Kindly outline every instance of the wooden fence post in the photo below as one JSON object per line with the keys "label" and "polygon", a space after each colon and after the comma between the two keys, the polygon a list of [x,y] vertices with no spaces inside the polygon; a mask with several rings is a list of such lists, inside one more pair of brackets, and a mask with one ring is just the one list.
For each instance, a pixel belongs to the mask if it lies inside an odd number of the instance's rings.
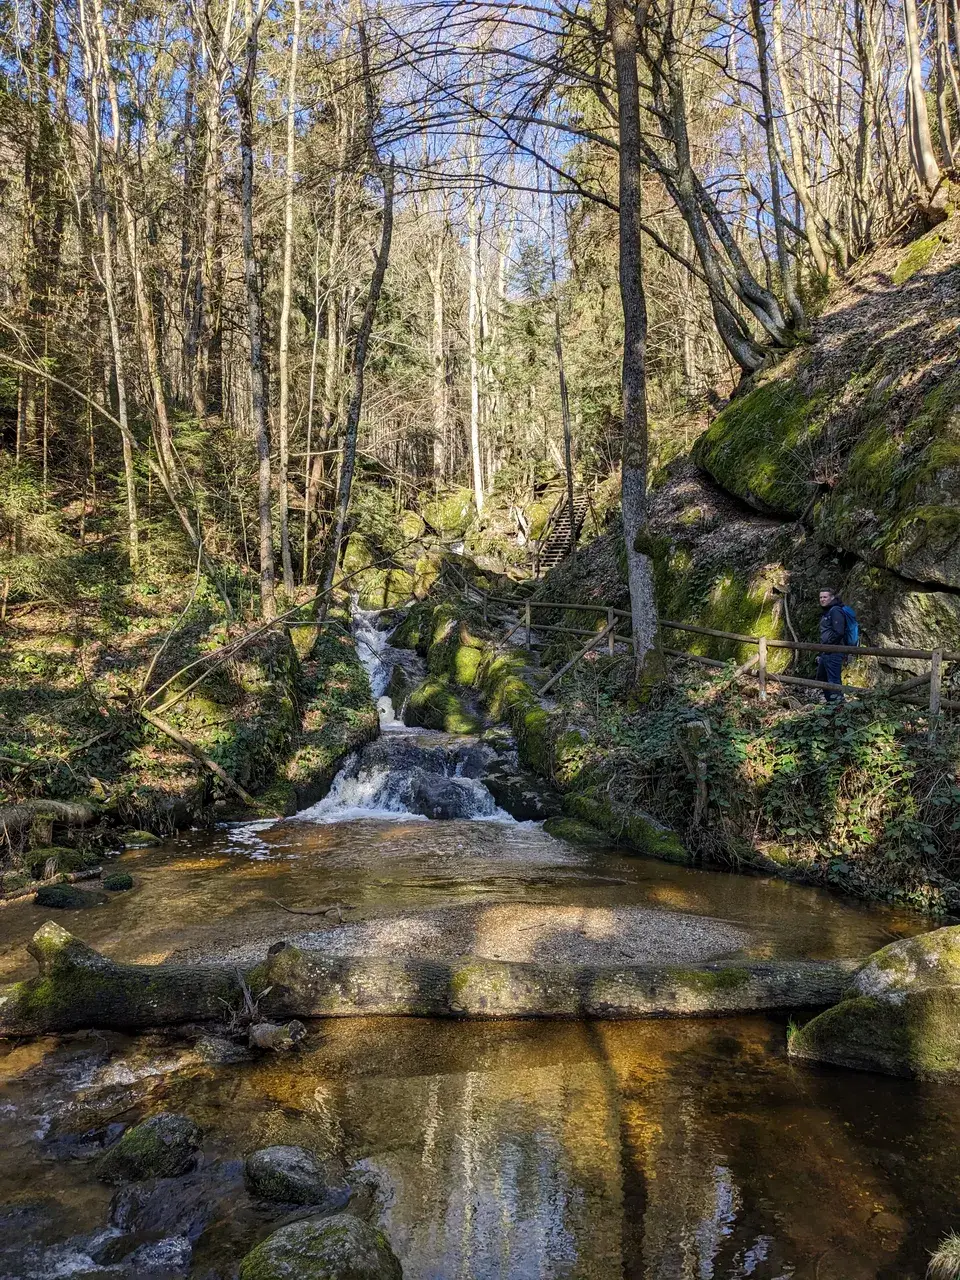
{"label": "wooden fence post", "polygon": [[758,639],[758,666],[759,696],[761,701],[767,701],[767,636],[760,636]]}
{"label": "wooden fence post", "polygon": [[941,708],[942,684],[942,670],[943,652],[940,648],[932,650],[931,661],[928,738],[931,743],[936,740]]}
{"label": "wooden fence post", "polygon": [[531,649],[531,617],[532,611],[530,602],[528,600],[525,605],[525,613],[524,617],[525,627],[525,646],[528,651]]}
{"label": "wooden fence post", "polygon": [[615,655],[615,627],[616,621],[614,609],[610,606],[607,610],[607,626],[609,630],[608,647],[609,655],[612,659]]}

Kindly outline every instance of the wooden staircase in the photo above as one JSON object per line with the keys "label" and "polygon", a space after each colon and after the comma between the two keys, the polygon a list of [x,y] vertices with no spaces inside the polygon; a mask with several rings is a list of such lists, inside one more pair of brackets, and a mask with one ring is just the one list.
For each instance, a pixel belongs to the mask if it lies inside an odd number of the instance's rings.
{"label": "wooden staircase", "polygon": [[556,566],[568,555],[579,538],[589,507],[589,497],[584,493],[574,494],[574,528],[571,533],[570,516],[567,495],[563,495],[555,508],[547,527],[546,538],[541,544],[537,559],[538,574]]}

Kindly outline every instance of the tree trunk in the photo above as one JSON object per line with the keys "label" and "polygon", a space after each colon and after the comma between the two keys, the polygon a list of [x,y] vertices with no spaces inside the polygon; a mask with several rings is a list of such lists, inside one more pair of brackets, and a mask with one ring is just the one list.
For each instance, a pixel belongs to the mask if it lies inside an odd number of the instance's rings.
{"label": "tree trunk", "polygon": [[924,205],[932,209],[946,202],[947,191],[941,184],[941,171],[935,156],[929,122],[923,78],[923,68],[916,0],[903,0],[905,42],[907,61],[907,118],[909,154],[921,200]]}
{"label": "tree trunk", "polygon": [[261,613],[266,620],[276,616],[272,513],[272,486],[269,427],[267,413],[263,345],[263,316],[259,274],[255,248],[253,215],[254,193],[254,128],[253,93],[256,76],[260,14],[248,15],[244,73],[236,88],[239,122],[242,179],[241,190],[243,256],[247,307],[252,427],[258,458],[258,505]]}
{"label": "tree trunk", "polygon": [[624,323],[624,349],[622,371],[623,409],[622,466],[622,511],[634,640],[635,669],[638,676],[657,641],[657,619],[650,560],[637,545],[647,525],[648,427],[646,396],[646,305],[642,275],[641,236],[641,150],[636,26],[633,14],[626,10],[623,0],[607,0],[607,15],[613,46],[617,89],[620,154],[619,189],[619,280]]}
{"label": "tree trunk", "polygon": [[293,567],[290,544],[287,489],[289,460],[289,412],[290,388],[289,348],[293,255],[296,117],[296,83],[301,14],[300,0],[292,0],[294,13],[288,87],[286,134],[286,171],[285,175],[283,272],[279,343],[278,469],[278,505],[283,579],[285,591],[292,594],[294,587]]}
{"label": "tree trunk", "polygon": [[477,195],[478,172],[477,139],[472,135],[470,146],[470,186],[468,212],[469,291],[468,310],[468,335],[470,391],[470,444],[473,487],[477,514],[483,513],[484,500],[480,415],[481,409],[480,394],[479,275],[478,271],[480,247],[479,238],[479,213]]}
{"label": "tree trunk", "polygon": [[364,376],[370,338],[389,261],[393,229],[394,174],[392,164],[384,176],[384,205],[381,241],[353,353],[353,389],[347,414],[333,528],[325,552],[323,573],[314,607],[317,617],[325,616],[331,594],[348,514],[356,457],[357,437],[364,390]]}

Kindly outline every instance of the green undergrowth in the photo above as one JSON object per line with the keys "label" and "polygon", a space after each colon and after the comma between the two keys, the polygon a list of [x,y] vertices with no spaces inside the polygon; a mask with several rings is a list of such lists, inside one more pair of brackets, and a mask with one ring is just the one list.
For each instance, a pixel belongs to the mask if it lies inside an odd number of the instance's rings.
{"label": "green undergrowth", "polygon": [[[749,866],[829,885],[858,896],[897,902],[935,913],[955,912],[960,902],[960,731],[946,724],[934,744],[928,741],[926,721],[919,711],[876,696],[861,703],[798,705],[782,698],[762,704],[727,673],[665,684],[649,706],[630,710],[623,666],[603,661],[583,665],[564,685],[564,706],[590,729],[580,774],[608,804],[650,813],[680,834],[686,847],[706,864]],[[699,790],[703,808],[695,826]]]}

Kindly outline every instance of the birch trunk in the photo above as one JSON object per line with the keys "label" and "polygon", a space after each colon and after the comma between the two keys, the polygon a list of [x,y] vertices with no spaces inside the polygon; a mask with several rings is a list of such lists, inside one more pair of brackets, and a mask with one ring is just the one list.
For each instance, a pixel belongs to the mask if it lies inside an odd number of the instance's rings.
{"label": "birch trunk", "polygon": [[289,342],[292,284],[294,223],[294,178],[296,127],[296,93],[298,50],[300,37],[301,9],[300,0],[293,0],[293,24],[289,74],[286,129],[286,165],[284,199],[284,238],[282,292],[279,340],[279,400],[277,426],[278,434],[278,508],[283,580],[285,591],[293,593],[294,580],[289,531],[288,502],[290,371],[289,364]]}

